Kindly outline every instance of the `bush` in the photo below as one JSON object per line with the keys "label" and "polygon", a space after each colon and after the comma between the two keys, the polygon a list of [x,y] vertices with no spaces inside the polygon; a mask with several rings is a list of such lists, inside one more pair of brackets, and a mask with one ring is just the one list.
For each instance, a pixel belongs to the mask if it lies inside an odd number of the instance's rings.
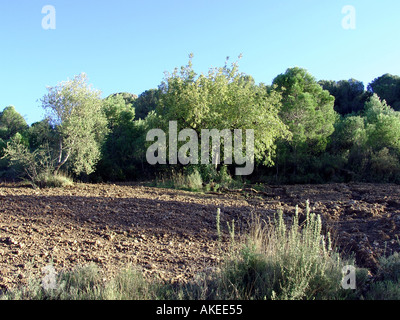
{"label": "bush", "polygon": [[10,291],[3,295],[0,295],[0,300],[142,300],[165,299],[171,296],[171,290],[169,286],[161,284],[155,280],[149,281],[143,278],[142,274],[133,268],[129,268],[122,270],[112,279],[108,281],[104,281],[101,271],[95,264],[91,264],[84,266],[78,266],[72,270],[64,271],[54,275],[55,287],[49,288],[43,285],[43,280],[37,277],[31,278],[28,286]]}
{"label": "bush", "polygon": [[234,258],[228,261],[222,273],[222,285],[224,293],[231,293],[225,298],[232,299],[279,299],[286,300],[309,299],[337,299],[344,298],[349,293],[341,288],[342,270],[344,263],[336,251],[331,248],[329,233],[327,237],[321,236],[321,218],[310,212],[307,204],[305,225],[300,225],[297,210],[290,229],[285,222],[281,211],[273,224],[262,224],[257,218],[253,225],[245,246]]}
{"label": "bush", "polygon": [[48,145],[44,146],[32,151],[28,148],[26,144],[22,143],[22,138],[17,135],[10,142],[5,150],[5,159],[9,160],[9,164],[18,172],[19,170],[21,179],[29,179],[30,183],[35,187],[45,188],[46,187],[65,187],[73,184],[73,179],[55,170],[55,164]]}
{"label": "bush", "polygon": [[43,283],[43,274],[39,277],[31,277],[27,286],[22,288],[18,288],[14,290],[8,291],[5,295],[0,296],[0,300],[90,300],[101,299],[101,287],[103,282],[98,269],[95,265],[91,264],[92,265],[76,267],[74,270],[62,272],[56,274],[54,269],[50,266],[52,281],[54,281],[54,286],[48,287]]}
{"label": "bush", "polygon": [[390,153],[388,148],[384,148],[378,152],[372,153],[370,160],[370,166],[369,177],[377,181],[388,182],[400,181],[400,163],[398,158],[394,155]]}
{"label": "bush", "polygon": [[128,268],[118,273],[112,280],[105,285],[103,299],[108,300],[147,300],[166,299],[170,295],[169,291],[171,290],[168,285],[163,285],[156,280],[149,281],[144,278],[142,273],[135,269],[131,268]]}
{"label": "bush", "polygon": [[202,187],[203,182],[200,174],[196,169],[195,171],[187,176],[184,176],[183,182],[183,186],[188,188],[191,190],[200,190]]}
{"label": "bush", "polygon": [[34,181],[34,184],[41,188],[61,188],[73,185],[73,179],[61,173],[54,174],[46,173],[43,173],[39,174],[36,181]]}
{"label": "bush", "polygon": [[195,169],[190,172],[191,173],[179,171],[173,171],[169,173],[164,175],[160,178],[156,179],[155,186],[159,187],[170,188],[180,189],[194,191],[200,191],[203,186],[203,181],[201,176],[197,169]]}
{"label": "bush", "polygon": [[396,251],[395,253],[388,257],[384,257],[380,258],[380,262],[379,277],[384,280],[395,281],[397,282],[400,281],[400,254]]}
{"label": "bush", "polygon": [[380,267],[375,282],[371,284],[370,289],[366,296],[367,299],[374,300],[400,300],[400,254],[396,252],[392,255],[388,257],[381,257],[379,263]]}

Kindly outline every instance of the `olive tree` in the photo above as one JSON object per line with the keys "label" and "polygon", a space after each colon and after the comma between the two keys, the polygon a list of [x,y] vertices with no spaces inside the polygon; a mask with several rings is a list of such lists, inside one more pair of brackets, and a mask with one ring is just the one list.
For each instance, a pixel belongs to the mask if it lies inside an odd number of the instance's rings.
{"label": "olive tree", "polygon": [[62,82],[53,87],[48,87],[48,92],[41,100],[42,106],[46,111],[50,124],[55,128],[58,139],[58,146],[56,152],[56,165],[53,173],[57,173],[61,167],[69,161],[70,166],[74,173],[78,175],[81,173],[89,174],[93,172],[96,164],[100,157],[101,144],[107,131],[107,121],[102,108],[101,92],[93,88],[87,82],[87,75],[83,73],[74,77],[74,79]]}

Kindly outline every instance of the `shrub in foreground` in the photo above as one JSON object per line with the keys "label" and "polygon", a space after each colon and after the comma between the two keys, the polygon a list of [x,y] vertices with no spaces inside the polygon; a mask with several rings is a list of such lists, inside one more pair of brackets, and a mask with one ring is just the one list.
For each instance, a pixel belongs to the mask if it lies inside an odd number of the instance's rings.
{"label": "shrub in foreground", "polygon": [[380,267],[375,282],[371,284],[370,288],[367,294],[366,293],[366,298],[372,300],[400,300],[400,254],[396,252],[394,254],[388,257],[381,257],[379,262]]}
{"label": "shrub in foreground", "polygon": [[299,215],[297,209],[290,227],[284,220],[283,213],[279,212],[273,223],[262,222],[257,218],[242,249],[226,262],[221,274],[221,287],[227,298],[234,299],[273,299],[286,300],[309,299],[342,299],[349,293],[341,288],[342,272],[343,266],[347,265],[335,250],[331,248],[330,234],[324,237],[321,232],[322,226],[320,217],[311,213],[307,202],[305,222],[303,224],[299,224]]}
{"label": "shrub in foreground", "polygon": [[166,299],[170,297],[169,292],[169,286],[159,284],[155,281],[150,282],[144,279],[142,274],[135,269],[129,268],[120,271],[115,277],[108,281],[104,281],[101,271],[95,264],[90,264],[85,266],[78,266],[72,270],[61,272],[54,275],[54,284],[46,286],[43,282],[43,278],[31,278],[27,286],[10,291],[0,296],[0,300],[143,300]]}

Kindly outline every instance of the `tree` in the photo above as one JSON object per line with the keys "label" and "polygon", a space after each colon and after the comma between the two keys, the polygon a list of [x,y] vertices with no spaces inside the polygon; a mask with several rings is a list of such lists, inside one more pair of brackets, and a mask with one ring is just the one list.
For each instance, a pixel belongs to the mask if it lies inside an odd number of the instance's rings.
{"label": "tree", "polygon": [[42,175],[48,173],[54,166],[50,151],[47,148],[47,146],[40,146],[38,149],[30,150],[28,141],[22,137],[22,136],[19,132],[12,137],[8,143],[3,156],[8,159],[10,163],[9,165],[18,168],[16,171],[23,171],[28,178],[30,179],[34,186],[39,183]]}
{"label": "tree", "polygon": [[372,93],[376,93],[382,100],[386,100],[387,104],[391,106],[395,111],[400,111],[400,77],[395,75],[385,74],[373,80],[368,86],[368,90]]}
{"label": "tree", "polygon": [[335,154],[342,155],[348,154],[353,148],[361,149],[365,146],[367,139],[365,118],[362,116],[348,115],[350,116],[341,117],[335,124],[335,130],[331,137],[330,146],[331,150],[330,151]]}
{"label": "tree", "polygon": [[29,128],[27,133],[30,147],[33,150],[37,149],[46,144],[49,144],[53,150],[57,148],[58,144],[58,140],[59,140],[57,131],[52,126],[49,119],[47,118],[37,122],[33,123]]}
{"label": "tree", "polygon": [[102,147],[102,156],[97,166],[97,175],[104,179],[109,181],[133,179],[141,168],[136,167],[141,164],[144,159],[145,133],[142,125],[144,121],[135,121],[135,110],[131,104],[127,102],[122,95],[117,94],[107,97],[103,102],[103,107],[107,118],[109,131]]}
{"label": "tree", "polygon": [[287,69],[285,73],[277,76],[273,81],[273,85],[276,86],[276,90],[282,94],[282,107],[280,111],[280,116],[283,122],[288,126],[292,136],[292,140],[281,140],[279,144],[278,163],[285,167],[292,167],[295,175],[306,160],[313,156],[317,156],[324,152],[328,143],[328,139],[334,130],[334,124],[338,116],[334,110],[334,97],[317,83],[314,77],[304,69],[296,67]]}
{"label": "tree", "polygon": [[298,68],[292,68],[287,70],[285,74],[281,74],[274,79],[273,84],[277,86],[277,90],[282,93],[282,108],[280,114],[285,124],[287,124],[293,134],[293,138],[290,143],[294,146],[305,143],[311,146],[314,151],[319,152],[325,149],[328,139],[334,130],[333,125],[337,117],[333,108],[334,102],[334,98],[316,82],[315,78],[304,69]]}
{"label": "tree", "polygon": [[108,126],[112,126],[112,122],[118,119],[112,119],[113,115],[118,115],[122,111],[132,112],[134,109],[134,105],[137,98],[137,95],[125,92],[120,93],[115,93],[110,95],[103,100],[103,108],[106,114],[108,121]]}
{"label": "tree", "polygon": [[348,80],[330,81],[322,80],[318,82],[324,89],[329,91],[331,95],[335,97],[335,101],[334,106],[335,111],[342,115],[350,114],[359,112],[363,110],[364,105],[366,101],[370,96],[369,92],[365,91],[364,84],[360,81],[353,79]]}
{"label": "tree", "polygon": [[123,98],[125,102],[126,106],[127,105],[133,106],[134,103],[138,97],[138,96],[132,93],[125,92],[121,92],[119,93],[115,93],[110,95],[109,97],[114,97],[119,96]]}
{"label": "tree", "polygon": [[183,129],[194,129],[200,138],[202,129],[232,130],[239,129],[245,130],[254,129],[254,155],[256,160],[267,165],[273,164],[273,157],[277,139],[289,135],[287,128],[278,116],[280,105],[280,94],[276,92],[267,92],[264,87],[255,85],[251,78],[239,72],[238,63],[233,63],[229,66],[227,61],[224,67],[209,69],[208,74],[197,75],[193,69],[191,55],[188,65],[180,68],[176,68],[172,74],[167,74],[165,79],[160,86],[161,94],[159,104],[156,110],[160,120],[160,128],[165,129],[170,121],[178,121],[178,132]]}
{"label": "tree", "polygon": [[365,117],[367,125],[366,130],[367,128],[368,139],[367,143],[372,149],[378,151],[384,148],[387,148],[400,156],[400,112],[393,110],[384,100],[382,101],[375,93],[366,104],[365,109]]}
{"label": "tree", "polygon": [[400,182],[400,176],[400,112],[395,111],[387,104],[385,100],[381,100],[375,93],[365,105],[365,116],[367,139],[365,148],[367,152],[365,163],[364,178],[369,181]]}
{"label": "tree", "polygon": [[1,138],[0,139],[0,157],[1,159],[4,155],[4,149],[5,149],[7,145],[5,141]]}
{"label": "tree", "polygon": [[145,119],[149,112],[156,110],[160,97],[161,93],[159,89],[149,89],[140,94],[138,98],[135,100],[134,105],[136,115],[136,119]]}
{"label": "tree", "polygon": [[0,114],[0,177],[15,178],[15,172],[9,169],[10,162],[9,159],[5,158],[6,153],[7,145],[12,139],[14,137],[18,135],[20,141],[26,141],[26,136],[29,128],[24,118],[15,110],[14,106],[7,106]]}
{"label": "tree", "polygon": [[22,133],[28,129],[28,126],[24,118],[15,110],[14,106],[7,106],[0,114],[0,137],[4,140],[8,140],[12,137],[18,132]]}
{"label": "tree", "polygon": [[135,117],[134,101],[128,95],[128,100],[126,94],[112,94],[103,100],[103,107],[104,113],[107,119],[107,123],[108,127],[111,131],[122,122],[131,122]]}
{"label": "tree", "polygon": [[100,157],[100,152],[101,144],[107,131],[107,120],[102,109],[101,92],[92,88],[87,82],[87,75],[83,73],[73,79],[60,83],[54,87],[49,87],[48,92],[42,99],[42,106],[47,112],[49,122],[57,132],[58,139],[57,158],[55,173],[68,161],[74,173],[78,175],[81,173],[89,174],[93,172],[95,165]]}
{"label": "tree", "polygon": [[400,112],[396,112],[375,94],[365,103],[364,111],[357,116],[352,115],[341,118],[335,125],[335,131],[332,136],[330,148],[330,153],[341,155],[345,161],[345,171],[350,172],[354,178],[356,176],[358,180],[375,181],[400,181],[400,165],[399,161],[400,153]]}

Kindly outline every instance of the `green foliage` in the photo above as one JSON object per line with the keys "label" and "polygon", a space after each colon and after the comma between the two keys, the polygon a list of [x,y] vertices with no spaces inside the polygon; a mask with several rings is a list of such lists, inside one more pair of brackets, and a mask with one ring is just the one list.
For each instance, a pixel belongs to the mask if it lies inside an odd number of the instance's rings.
{"label": "green foliage", "polygon": [[328,90],[331,95],[335,97],[335,101],[334,106],[335,111],[342,115],[355,114],[363,110],[365,102],[369,98],[370,94],[369,92],[365,91],[363,82],[353,79],[348,80],[334,81],[326,81],[324,80],[317,82],[322,86],[324,90]]}
{"label": "green foliage", "polygon": [[22,133],[28,129],[28,126],[24,118],[15,110],[14,106],[9,106],[4,109],[0,114],[0,138],[5,139],[3,140],[8,140],[12,137],[17,133]]}
{"label": "green foliage", "polygon": [[130,107],[134,107],[134,103],[135,103],[138,96],[134,94],[126,92],[119,92],[121,93],[116,93],[112,94],[105,99],[112,98],[118,96],[122,97],[122,98],[124,101],[125,105]]}
{"label": "green foliage", "polygon": [[398,157],[390,153],[389,149],[384,148],[377,152],[373,152],[370,157],[369,168],[369,175],[370,181],[392,182],[399,183],[400,181],[400,163]]}
{"label": "green foliage", "polygon": [[304,159],[319,155],[325,151],[328,144],[330,135],[334,132],[334,124],[338,117],[334,109],[334,98],[316,82],[315,78],[310,75],[305,69],[297,68],[291,68],[274,79],[273,84],[278,92],[282,93],[282,107],[280,111],[280,116],[282,120],[288,127],[292,135],[292,140],[280,140],[278,144],[278,149],[276,162],[280,169],[282,175],[290,173],[297,175],[299,170],[305,170],[301,167],[304,163]]}
{"label": "green foliage", "polygon": [[158,89],[149,89],[140,94],[138,98],[135,100],[134,105],[135,110],[136,114],[136,119],[145,119],[150,112],[156,110],[158,105],[161,93],[162,92]]}
{"label": "green foliage", "polygon": [[[256,83],[253,77],[239,72],[238,61],[230,64],[228,59],[223,67],[211,68],[204,75],[194,72],[191,55],[188,64],[167,74],[158,89],[145,90],[140,96],[125,92],[113,94],[104,99],[100,99],[100,91],[94,89],[88,84],[86,75],[82,74],[49,88],[47,93],[41,100],[47,115],[45,119],[29,126],[13,106],[6,107],[0,114],[0,178],[15,178],[23,170],[25,177],[50,177],[61,169],[82,179],[90,178],[94,181],[123,181],[150,178],[161,174],[167,176],[165,183],[191,189],[217,190],[223,187],[243,185],[243,181],[232,177],[233,165],[213,165],[193,164],[185,166],[150,166],[146,160],[146,150],[152,143],[145,140],[148,130],[159,128],[168,133],[169,121],[178,121],[178,131],[189,128],[194,129],[201,140],[201,129],[234,130],[253,129],[255,134],[255,171],[250,178],[255,182],[261,178],[269,183],[315,183],[351,181],[400,182],[400,112],[400,77],[386,74],[374,80],[365,92],[363,83],[354,79],[338,81],[318,81],[303,68],[290,68],[275,78],[271,86]],[[221,163],[223,163],[224,145],[221,137]],[[182,146],[186,141],[178,141]]]}
{"label": "green foliage", "polygon": [[228,187],[233,181],[233,180],[228,170],[228,166],[226,165],[221,165],[218,171],[215,167],[216,166],[210,165],[198,165],[194,167],[199,171],[202,178],[205,184],[217,184],[222,187]]}
{"label": "green foliage", "polygon": [[341,118],[335,125],[335,131],[331,139],[330,152],[342,155],[346,160],[342,167],[354,172],[355,179],[369,181],[393,182],[400,181],[400,165],[399,161],[400,151],[400,113],[395,111],[384,102],[386,101],[381,101],[378,96],[374,94],[366,103],[363,113],[357,116],[349,116]]}
{"label": "green foliage", "polygon": [[203,188],[203,182],[202,178],[200,174],[196,168],[191,168],[190,172],[185,172],[185,170],[180,170],[178,171],[172,170],[167,173],[162,177],[156,179],[156,186],[166,188],[170,188],[187,190],[192,191],[201,191]]}
{"label": "green foliage", "polygon": [[7,145],[5,141],[1,138],[0,139],[0,158],[4,156],[4,149],[5,149]]}
{"label": "green foliage", "polygon": [[64,174],[63,174],[59,172],[54,174],[46,172],[42,172],[44,173],[39,174],[35,182],[36,185],[41,188],[62,188],[73,185],[73,179]]}
{"label": "green foliage", "polygon": [[331,137],[330,147],[332,151],[337,154],[342,154],[350,151],[354,147],[360,148],[362,146],[366,144],[367,139],[367,135],[365,125],[365,119],[361,116],[348,116],[346,117],[341,117],[335,124],[335,130]]}
{"label": "green foliage", "polygon": [[337,116],[333,108],[334,98],[330,95],[328,91],[324,90],[306,70],[298,68],[291,68],[286,71],[286,73],[278,76],[274,79],[273,84],[277,86],[277,90],[282,92],[282,108],[280,114],[283,120],[288,126],[293,135],[290,145],[295,149],[300,148],[308,143],[308,148],[312,152],[318,153],[324,151],[328,142],[328,138],[334,130],[333,124],[337,118]]}
{"label": "green foliage", "polygon": [[116,127],[121,124],[126,124],[132,122],[135,117],[135,110],[133,107],[133,102],[131,103],[127,102],[122,94],[113,94],[103,100],[103,109],[107,119],[109,129],[112,130]]}
{"label": "green foliage", "polygon": [[321,221],[318,215],[311,214],[307,205],[305,223],[301,225],[299,221],[299,216],[297,211],[289,228],[281,211],[272,225],[263,225],[258,219],[253,226],[245,246],[241,251],[239,255],[227,263],[223,276],[225,286],[224,291],[232,293],[234,299],[277,299],[282,300],[334,299],[343,298],[346,294],[340,287],[344,263],[336,252],[331,247],[329,233],[325,238],[321,232]]}
{"label": "green foliage", "polygon": [[142,273],[132,267],[123,270],[116,275],[105,287],[103,298],[103,300],[149,300],[166,299],[170,296],[172,296],[172,289],[167,285],[163,285],[159,282],[157,280],[149,281],[144,278]]}
{"label": "green foliage", "polygon": [[49,157],[46,156],[46,152],[42,149],[38,149],[32,152],[29,149],[27,143],[18,132],[7,144],[3,157],[8,159],[11,165],[18,170],[22,170],[29,179],[34,183],[37,179],[39,174],[47,169],[49,161]]}
{"label": "green foliage", "polygon": [[389,74],[385,74],[373,80],[368,86],[368,90],[373,93],[377,94],[382,100],[386,100],[387,104],[391,106],[395,111],[400,111],[400,77],[393,75]]}
{"label": "green foliage", "polygon": [[397,251],[395,253],[387,257],[383,256],[379,259],[379,265],[380,267],[378,272],[378,276],[379,280],[382,280],[398,282],[400,281],[400,255]]}
{"label": "green foliage", "polygon": [[348,181],[352,180],[374,182],[400,182],[400,165],[399,161],[400,151],[400,113],[395,111],[376,95],[372,95],[366,102],[362,112],[357,115],[351,114],[344,116],[338,117],[334,123],[334,132],[327,138],[328,143],[324,153],[317,153],[310,150],[316,145],[310,140],[303,145],[291,146],[289,141],[278,145],[277,172],[277,180],[281,183],[322,183],[328,181]]}
{"label": "green foliage", "polygon": [[76,175],[83,173],[88,174],[92,173],[96,164],[100,158],[100,152],[101,144],[107,131],[107,121],[102,108],[102,103],[100,97],[101,92],[93,89],[87,82],[87,77],[84,73],[74,77],[74,79],[59,83],[57,86],[48,88],[48,92],[42,99],[42,106],[47,112],[49,122],[57,132],[58,136],[58,146],[57,163],[55,169],[55,173],[68,161],[69,166]]}
{"label": "green foliage", "polygon": [[[191,56],[188,65],[180,68],[176,68],[172,74],[167,74],[159,89],[160,95],[157,105],[156,112],[149,127],[161,129],[168,133],[169,121],[177,121],[178,127],[178,132],[183,129],[194,129],[201,140],[202,136],[202,129],[230,130],[231,133],[235,129],[241,130],[254,129],[254,151],[255,161],[267,165],[272,165],[277,139],[289,136],[289,132],[279,117],[281,95],[275,91],[267,91],[264,85],[256,86],[253,78],[239,72],[237,61],[229,66],[227,61],[224,67],[210,69],[207,74],[197,75],[193,69]],[[229,169],[221,165],[208,165],[199,164],[185,166],[184,174],[190,175],[192,172],[190,167],[195,167],[207,188],[215,190],[232,182]],[[222,156],[224,149],[222,145],[220,162],[224,162]]]}
{"label": "green foliage", "polygon": [[10,106],[5,108],[0,114],[0,178],[11,179],[16,178],[16,171],[8,169],[10,164],[8,159],[4,158],[5,154],[5,150],[9,141],[14,137],[18,135],[18,140],[23,140],[26,145],[26,141],[28,126],[24,118],[17,112],[13,106]]}
{"label": "green foliage", "polygon": [[233,179],[228,171],[228,167],[225,165],[221,165],[220,170],[216,170],[214,166],[208,165],[196,165],[194,166],[187,166],[183,168],[175,166],[166,170],[156,179],[155,183],[151,184],[153,186],[168,188],[174,188],[195,191],[218,191],[222,188],[238,188],[243,187],[244,182],[239,178]]}
{"label": "green foliage", "polygon": [[255,85],[253,81],[249,81],[249,77],[239,72],[237,63],[233,63],[229,68],[227,64],[223,67],[210,69],[208,74],[197,75],[192,67],[192,58],[188,65],[167,75],[165,80],[160,87],[162,93],[156,113],[161,117],[157,127],[166,130],[169,121],[178,121],[178,133],[181,129],[190,128],[196,130],[201,139],[201,129],[215,129],[219,130],[226,129],[230,130],[237,129],[253,129],[255,138],[255,159],[266,164],[272,164],[272,159],[275,149],[275,141],[279,138],[286,137],[288,133],[286,127],[279,118],[278,114],[280,106],[280,95],[276,92],[267,92],[264,87]]}
{"label": "green foliage", "polygon": [[49,187],[65,187],[73,184],[73,180],[65,175],[58,172],[54,173],[55,160],[52,159],[51,152],[48,145],[44,145],[32,151],[28,148],[28,141],[23,139],[23,138],[18,132],[10,141],[7,145],[4,156],[8,159],[11,165],[18,172],[23,172],[22,178],[28,178],[34,187],[38,187],[42,188]]}
{"label": "green foliage", "polygon": [[107,98],[103,101],[103,107],[107,118],[109,130],[101,150],[102,154],[101,158],[97,166],[97,173],[103,180],[110,181],[118,181],[133,180],[137,178],[145,166],[146,143],[145,138],[154,114],[150,114],[143,120],[135,120],[135,110],[131,104],[127,104],[121,95],[114,95]]}
{"label": "green foliage", "polygon": [[342,167],[353,172],[355,180],[362,180],[372,182],[400,182],[400,113],[394,110],[383,101],[375,94],[366,102],[363,113],[358,116],[350,116],[340,119],[335,126],[335,132],[332,136],[332,140],[330,152],[340,154],[347,160]]}
{"label": "green foliage", "polygon": [[217,209],[216,220],[216,228],[218,240],[220,243],[222,239],[221,226],[220,220],[221,216],[221,212],[220,208]]}
{"label": "green foliage", "polygon": [[386,281],[380,281],[372,284],[370,289],[366,294],[365,300],[400,300],[400,282]]}
{"label": "green foliage", "polygon": [[53,150],[58,147],[59,136],[58,138],[58,132],[52,127],[48,118],[47,118],[39,122],[33,123],[29,128],[27,132],[29,143],[30,148],[33,150],[39,148],[44,145],[49,144]]}
{"label": "green foliage", "polygon": [[167,285],[163,285],[156,280],[150,281],[144,279],[142,274],[132,267],[121,270],[117,275],[107,282],[104,282],[101,270],[94,264],[90,264],[85,266],[77,266],[73,270],[63,271],[55,274],[55,288],[46,288],[43,286],[42,279],[33,276],[29,281],[28,286],[10,291],[0,297],[0,300],[145,300],[166,299],[172,296],[172,289]]}
{"label": "green foliage", "polygon": [[395,252],[394,254],[387,257],[384,256],[379,259],[379,265],[380,267],[375,281],[371,285],[369,290],[366,295],[366,299],[373,300],[400,300],[400,256],[398,252]]}
{"label": "green foliage", "polygon": [[367,144],[374,150],[379,150],[386,147],[400,155],[400,112],[396,112],[383,101],[382,102],[375,94],[366,104],[365,109],[365,114],[367,125],[367,129],[368,139]]}

